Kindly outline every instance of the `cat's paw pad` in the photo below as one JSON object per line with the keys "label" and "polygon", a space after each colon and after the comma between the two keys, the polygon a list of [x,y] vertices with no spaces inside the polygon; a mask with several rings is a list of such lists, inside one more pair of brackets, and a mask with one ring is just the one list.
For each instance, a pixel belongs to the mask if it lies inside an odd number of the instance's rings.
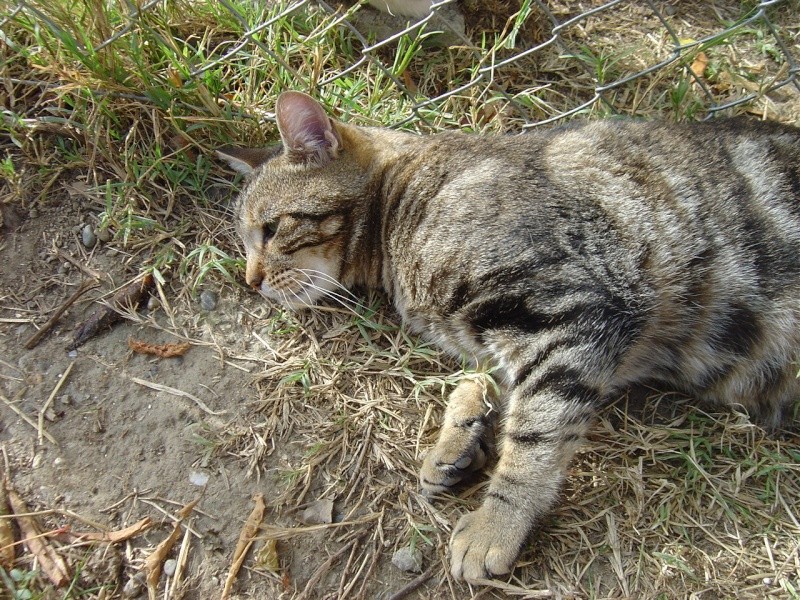
{"label": "cat's paw pad", "polygon": [[437,444],[425,457],[420,473],[420,483],[424,494],[429,495],[449,489],[482,468],[486,464],[487,452],[483,439],[485,432],[485,423],[476,421],[476,423],[468,427],[451,430],[442,436]]}
{"label": "cat's paw pad", "polygon": [[450,541],[451,573],[454,578],[470,581],[489,578],[507,573],[511,571],[527,535],[523,528],[505,522],[483,506],[476,511],[462,516],[453,532]]}

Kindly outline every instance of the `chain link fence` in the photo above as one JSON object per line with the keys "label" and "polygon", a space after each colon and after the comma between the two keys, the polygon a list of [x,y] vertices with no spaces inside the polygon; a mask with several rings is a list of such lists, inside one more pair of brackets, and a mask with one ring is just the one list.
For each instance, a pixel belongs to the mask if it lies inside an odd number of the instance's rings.
{"label": "chain link fence", "polygon": [[[331,0],[303,0],[281,3],[264,0],[264,17],[258,22],[234,0],[221,0],[218,4],[240,28],[235,38],[208,41],[203,52],[185,54],[186,77],[202,80],[207,73],[258,55],[261,64],[272,62],[292,77],[284,86],[340,97],[342,88],[355,72],[373,72],[404,99],[400,115],[395,113],[388,125],[430,125],[432,112],[455,114],[471,111],[475,123],[505,119],[505,128],[531,127],[579,113],[643,114],[666,109],[694,119],[758,100],[779,90],[778,102],[800,91],[800,4],[795,0],[764,0],[760,2],[714,2],[679,0],[597,1],[553,0],[440,0],[433,3],[431,11],[420,20],[409,20],[380,11],[364,3],[335,3]],[[149,27],[142,17],[165,8],[167,0],[152,0],[138,4],[125,0],[125,18],[108,24],[108,36],[86,52],[114,51],[116,43]],[[9,8],[0,24],[24,17],[57,33],[63,28],[48,15],[46,4],[22,0]],[[302,18],[310,26],[287,42],[277,31],[290,19]],[[333,34],[348,51],[333,67],[323,56],[338,49],[325,47]],[[763,102],[753,110],[769,112]],[[316,61],[322,66],[309,68],[308,63]],[[192,11],[192,2],[180,9]],[[226,90],[216,90],[222,99]]]}

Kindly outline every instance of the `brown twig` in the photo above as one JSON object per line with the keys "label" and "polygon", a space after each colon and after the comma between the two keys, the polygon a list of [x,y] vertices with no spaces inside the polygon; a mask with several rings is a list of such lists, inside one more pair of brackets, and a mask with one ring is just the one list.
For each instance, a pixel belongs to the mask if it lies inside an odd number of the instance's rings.
{"label": "brown twig", "polygon": [[86,280],[80,286],[53,314],[44,325],[25,342],[24,347],[29,350],[34,348],[56,323],[67,309],[79,299],[84,294],[90,290],[100,286],[97,281]]}
{"label": "brown twig", "polygon": [[141,277],[120,288],[113,296],[107,305],[100,306],[76,331],[72,342],[67,348],[72,350],[80,346],[103,329],[112,325],[123,318],[120,311],[134,308],[139,305],[146,293],[154,286],[154,279],[152,274],[148,273]]}

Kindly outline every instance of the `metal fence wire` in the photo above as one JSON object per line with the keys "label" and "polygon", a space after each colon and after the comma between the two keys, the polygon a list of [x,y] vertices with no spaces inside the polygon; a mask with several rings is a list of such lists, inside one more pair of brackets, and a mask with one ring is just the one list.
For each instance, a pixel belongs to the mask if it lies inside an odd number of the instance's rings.
{"label": "metal fence wire", "polygon": [[[800,4],[795,0],[732,1],[650,0],[599,2],[595,0],[438,0],[422,18],[412,19],[378,10],[364,1],[302,0],[285,3],[263,0],[267,17],[257,23],[231,0],[221,0],[219,4],[241,27],[242,35],[219,42],[202,55],[187,56],[189,77],[198,78],[233,61],[251,60],[255,53],[281,66],[294,79],[286,86],[337,97],[353,72],[367,69],[379,74],[405,100],[402,116],[388,125],[430,124],[433,113],[481,110],[478,121],[507,116],[508,128],[531,127],[580,113],[641,113],[659,106],[697,119],[743,104],[768,113],[767,95],[780,90],[785,97],[800,91]],[[109,48],[141,27],[144,14],[161,9],[168,0],[152,0],[137,5],[127,0],[127,16],[94,51]],[[333,68],[303,69],[316,45],[334,30],[353,57]],[[278,43],[270,31],[290,16],[305,15],[315,23],[307,33],[295,33],[291,44]],[[44,4],[20,0],[3,20],[25,17],[40,21],[43,27],[59,27],[50,21]]]}

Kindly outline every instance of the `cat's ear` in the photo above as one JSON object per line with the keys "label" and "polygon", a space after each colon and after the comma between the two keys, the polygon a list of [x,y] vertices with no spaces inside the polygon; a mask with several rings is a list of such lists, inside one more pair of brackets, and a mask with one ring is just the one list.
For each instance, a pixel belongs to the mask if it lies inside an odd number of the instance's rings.
{"label": "cat's ear", "polygon": [[336,157],[341,144],[341,140],[331,121],[320,104],[307,95],[296,91],[287,91],[279,96],[276,105],[276,118],[286,154],[291,162],[296,163],[323,165]]}
{"label": "cat's ear", "polygon": [[255,169],[280,153],[280,147],[250,148],[231,146],[225,146],[216,150],[217,156],[228,163],[231,168],[238,172],[247,176],[251,175]]}

